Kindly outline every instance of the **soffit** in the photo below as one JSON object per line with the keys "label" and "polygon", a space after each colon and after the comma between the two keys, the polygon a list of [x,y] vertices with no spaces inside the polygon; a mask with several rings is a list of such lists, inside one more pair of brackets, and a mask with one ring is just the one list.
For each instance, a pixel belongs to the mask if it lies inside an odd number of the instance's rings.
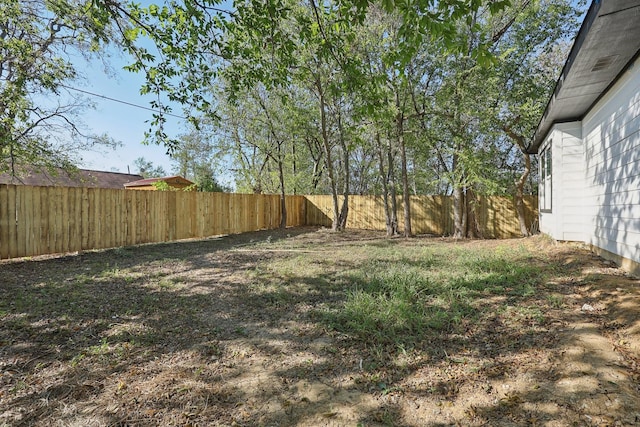
{"label": "soffit", "polygon": [[592,3],[559,78],[553,95],[538,126],[532,142],[528,149],[528,153],[536,153],[539,147],[554,123],[568,122],[581,120],[638,54],[640,47],[640,0],[599,0]]}

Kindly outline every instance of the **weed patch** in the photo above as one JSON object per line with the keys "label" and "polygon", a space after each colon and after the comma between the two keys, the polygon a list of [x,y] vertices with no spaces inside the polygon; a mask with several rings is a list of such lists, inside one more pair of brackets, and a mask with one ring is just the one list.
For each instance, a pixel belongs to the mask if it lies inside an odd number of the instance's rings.
{"label": "weed patch", "polygon": [[533,256],[522,248],[514,252],[499,249],[488,253],[483,248],[471,247],[441,247],[431,246],[417,251],[412,248],[395,248],[391,255],[378,250],[367,253],[371,257],[351,271],[347,279],[344,302],[340,306],[325,310],[324,319],[328,326],[357,340],[373,345],[413,346],[426,341],[438,334],[459,332],[459,325],[479,321],[496,312],[495,299],[491,299],[491,304],[484,304],[484,298],[491,296],[505,297],[504,301],[533,296],[541,278],[540,272],[531,261]]}

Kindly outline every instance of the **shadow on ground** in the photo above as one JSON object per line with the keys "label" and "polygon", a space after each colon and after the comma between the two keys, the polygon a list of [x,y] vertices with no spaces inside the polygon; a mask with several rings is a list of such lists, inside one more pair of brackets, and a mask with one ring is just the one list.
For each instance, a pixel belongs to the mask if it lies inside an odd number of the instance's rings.
{"label": "shadow on ground", "polygon": [[[524,251],[520,241],[460,243],[443,239],[386,240],[376,232],[331,233],[308,228],[245,234],[202,241],[125,248],[43,260],[0,264],[0,364],[0,423],[11,425],[362,425],[433,426],[456,425],[631,425],[638,422],[638,284],[580,248],[552,246],[538,239],[527,242],[532,247]],[[399,259],[407,272],[407,285],[421,296],[403,311],[406,317],[388,317],[389,290],[381,272],[389,271]],[[410,276],[412,271],[444,270],[468,246],[498,254],[491,259],[481,256],[464,261],[462,271],[446,290],[431,276]],[[349,312],[355,294],[372,300],[376,309]],[[517,269],[499,254],[523,251]],[[585,303],[595,308],[591,311],[580,310]]]}

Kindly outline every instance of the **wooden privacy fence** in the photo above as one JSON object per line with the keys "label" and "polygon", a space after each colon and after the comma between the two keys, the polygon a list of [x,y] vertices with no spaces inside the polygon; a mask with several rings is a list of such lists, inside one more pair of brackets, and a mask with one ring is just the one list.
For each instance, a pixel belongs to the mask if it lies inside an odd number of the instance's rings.
{"label": "wooden privacy fence", "polygon": [[[263,195],[161,191],[140,191],[91,188],[39,187],[0,185],[0,259],[116,247],[147,243],[153,243],[278,228],[281,216],[279,195]],[[300,226],[305,224],[305,200],[303,196],[287,196],[287,226]]]}
{"label": "wooden privacy fence", "polygon": [[[454,229],[453,198],[448,196],[411,196],[410,201],[412,228],[414,234],[453,235]],[[482,238],[508,238],[521,236],[514,200],[509,197],[478,197],[475,212]],[[349,196],[349,211],[347,223],[347,228],[382,230],[386,230],[383,198],[379,196]],[[318,196],[306,196],[306,212],[307,224],[331,226],[333,204],[331,196],[320,195]],[[525,199],[525,216],[528,229],[537,219],[537,197],[528,195]],[[398,197],[398,217],[400,230],[404,228],[403,209],[403,203]]]}
{"label": "wooden privacy fence", "polygon": [[[143,191],[90,188],[40,187],[0,185],[0,259],[154,243],[278,228],[281,215],[279,195]],[[413,233],[444,235],[453,234],[452,200],[445,196],[411,196]],[[514,204],[510,198],[479,198],[477,216],[485,237],[505,238],[520,235]],[[286,196],[287,226],[331,226],[332,207],[331,196]],[[374,196],[350,196],[350,208],[347,227],[385,231],[385,222],[382,198]],[[526,199],[528,224],[537,218],[535,198]],[[398,215],[402,225],[402,207],[400,203]]]}

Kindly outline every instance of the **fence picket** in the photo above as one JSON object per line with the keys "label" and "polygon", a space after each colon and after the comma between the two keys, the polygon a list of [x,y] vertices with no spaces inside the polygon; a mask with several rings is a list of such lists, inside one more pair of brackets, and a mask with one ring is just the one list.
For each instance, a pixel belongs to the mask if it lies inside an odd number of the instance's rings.
{"label": "fence picket", "polygon": [[[96,188],[28,187],[0,184],[0,259],[91,249],[98,249],[144,243],[169,241],[275,228],[279,226],[281,211],[279,196],[217,193],[161,192],[102,189]],[[445,196],[411,196],[413,233],[447,235],[453,232],[452,200]],[[479,198],[476,212],[477,220],[485,237],[510,237],[519,235],[519,227],[513,201],[508,198]],[[286,196],[287,226],[331,226],[332,198],[324,195],[302,196]],[[385,230],[383,199],[379,196],[350,196],[348,228]],[[536,220],[536,199],[530,196],[525,201],[528,224]],[[402,205],[399,200],[398,209],[401,230],[403,225]]]}

